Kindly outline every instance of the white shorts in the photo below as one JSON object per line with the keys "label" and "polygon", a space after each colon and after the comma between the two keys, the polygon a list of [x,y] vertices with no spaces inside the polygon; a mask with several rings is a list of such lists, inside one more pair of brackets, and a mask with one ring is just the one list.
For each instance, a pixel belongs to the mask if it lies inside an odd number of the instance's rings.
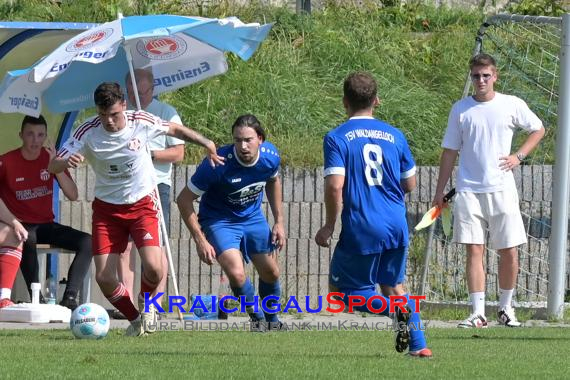
{"label": "white shorts", "polygon": [[503,249],[518,246],[527,242],[526,233],[519,207],[519,200],[516,186],[512,189],[490,193],[457,192],[454,204],[453,241],[462,244],[485,244],[486,228],[489,232],[489,247],[493,249]]}

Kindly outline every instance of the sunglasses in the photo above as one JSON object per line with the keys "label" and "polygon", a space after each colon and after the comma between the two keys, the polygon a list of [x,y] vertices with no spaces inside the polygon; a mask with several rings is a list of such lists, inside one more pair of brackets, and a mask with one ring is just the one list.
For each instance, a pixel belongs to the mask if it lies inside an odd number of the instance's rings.
{"label": "sunglasses", "polygon": [[471,75],[471,79],[474,81],[480,81],[482,78],[484,81],[488,81],[492,76],[492,74],[486,73],[482,74],[473,74]]}

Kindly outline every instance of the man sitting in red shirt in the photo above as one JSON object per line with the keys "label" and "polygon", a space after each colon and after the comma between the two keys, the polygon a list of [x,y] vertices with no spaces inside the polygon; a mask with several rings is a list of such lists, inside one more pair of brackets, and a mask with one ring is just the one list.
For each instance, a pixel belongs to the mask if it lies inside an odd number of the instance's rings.
{"label": "man sitting in red shirt", "polygon": [[47,137],[47,124],[43,116],[38,117],[24,116],[19,136],[23,142],[21,147],[6,153],[0,157],[0,197],[9,209],[24,226],[28,232],[28,237],[23,246],[22,258],[20,266],[29,290],[31,283],[39,281],[39,267],[37,257],[36,244],[46,244],[76,252],[68,273],[68,283],[61,304],[73,310],[77,305],[77,294],[91,262],[91,235],[54,222],[53,205],[53,185],[54,179],[58,181],[60,187],[67,198],[75,201],[78,197],[78,188],[67,171],[54,175],[48,172],[47,167],[56,154],[55,147],[49,143],[44,147]]}

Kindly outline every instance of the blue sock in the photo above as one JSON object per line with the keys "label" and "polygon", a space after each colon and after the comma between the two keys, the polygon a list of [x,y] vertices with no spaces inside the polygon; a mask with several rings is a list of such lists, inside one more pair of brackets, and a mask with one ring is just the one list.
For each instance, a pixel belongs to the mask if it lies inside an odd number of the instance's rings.
{"label": "blue sock", "polygon": [[411,319],[409,319],[408,326],[410,326],[410,344],[409,351],[417,351],[427,347],[424,331],[424,326],[420,318],[420,314],[416,312],[415,301],[410,301],[408,293],[404,295],[408,301],[408,305],[412,311]]}
{"label": "blue sock", "polygon": [[[259,280],[259,286],[258,288],[259,294],[262,300],[268,296],[273,296],[280,297],[281,293],[280,284],[279,280],[273,283],[268,283],[264,282],[260,277]],[[268,313],[264,311],[265,319],[268,322],[274,323],[279,321],[276,313]],[[279,301],[275,300],[267,300],[267,307],[273,309],[279,305]]]}
{"label": "blue sock", "polygon": [[[384,310],[380,313],[374,312],[368,308],[367,303],[361,306],[355,306],[354,309],[358,311],[365,312],[387,316],[389,315],[389,299],[381,294],[376,293],[374,289],[360,289],[358,290],[350,290],[349,292],[345,292],[345,296],[344,299],[345,305],[348,305],[348,295],[357,296],[355,295],[362,296],[368,301],[371,297],[376,296],[376,297],[372,302],[372,308],[377,310],[382,308],[385,304]],[[381,300],[383,298],[384,302]]]}
{"label": "blue sock", "polygon": [[[254,302],[255,296],[254,289],[248,276],[245,282],[241,287],[231,287],[235,297],[245,296],[245,300],[249,303]],[[255,321],[263,321],[264,319],[263,313],[260,306],[256,312],[253,307],[248,307],[247,309],[250,317]]]}

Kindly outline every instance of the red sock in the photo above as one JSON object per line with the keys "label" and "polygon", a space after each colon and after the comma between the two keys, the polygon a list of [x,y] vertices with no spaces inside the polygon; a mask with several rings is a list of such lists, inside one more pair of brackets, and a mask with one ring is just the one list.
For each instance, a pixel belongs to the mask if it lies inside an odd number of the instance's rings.
{"label": "red sock", "polygon": [[139,294],[139,299],[144,301],[145,296],[144,295],[145,293],[149,293],[149,298],[156,290],[159,284],[153,284],[149,282],[148,281],[144,275],[144,271],[141,275],[141,290]]}
{"label": "red sock", "polygon": [[139,313],[131,301],[128,291],[125,286],[121,282],[117,287],[110,296],[106,296],[110,303],[118,309],[122,313],[126,316],[129,321],[132,321],[139,317]]}
{"label": "red sock", "polygon": [[0,246],[0,288],[12,289],[19,267],[21,261],[22,253],[21,249],[15,247],[7,246]]}

